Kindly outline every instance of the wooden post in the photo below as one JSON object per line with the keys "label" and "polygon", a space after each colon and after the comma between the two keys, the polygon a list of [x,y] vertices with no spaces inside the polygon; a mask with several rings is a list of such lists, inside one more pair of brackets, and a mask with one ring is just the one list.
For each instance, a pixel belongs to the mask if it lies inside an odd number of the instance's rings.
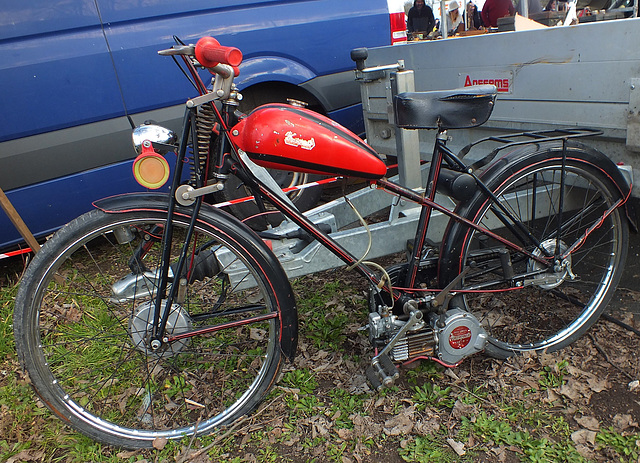
{"label": "wooden post", "polygon": [[0,205],[14,225],[30,247],[34,253],[38,252],[40,250],[40,246],[37,241],[13,206],[3,190],[0,187]]}

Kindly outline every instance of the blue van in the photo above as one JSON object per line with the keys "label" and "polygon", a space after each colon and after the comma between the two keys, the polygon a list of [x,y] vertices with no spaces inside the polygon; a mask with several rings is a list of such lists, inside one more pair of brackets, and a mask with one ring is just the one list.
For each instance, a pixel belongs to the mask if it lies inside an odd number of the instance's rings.
{"label": "blue van", "polygon": [[[245,57],[237,83],[248,106],[289,97],[302,100],[359,134],[364,130],[358,92],[353,76],[349,50],[361,46],[374,47],[406,40],[403,0],[182,0],[157,0],[146,2],[123,0],[31,0],[27,2],[0,1],[0,185],[35,236],[41,239],[92,206],[91,202],[97,198],[140,189],[130,173],[134,154],[130,139],[131,122],[138,124],[148,119],[178,130],[184,101],[195,93],[170,58],[158,56],[156,51],[172,46],[174,34],[189,44],[204,36],[214,36],[224,45],[240,47]],[[18,246],[23,240],[6,216],[0,212],[0,250]]]}

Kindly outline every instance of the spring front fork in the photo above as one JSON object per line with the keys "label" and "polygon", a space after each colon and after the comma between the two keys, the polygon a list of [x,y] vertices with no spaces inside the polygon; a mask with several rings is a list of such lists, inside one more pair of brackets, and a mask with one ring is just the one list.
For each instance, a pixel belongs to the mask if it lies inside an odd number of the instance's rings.
{"label": "spring front fork", "polygon": [[208,169],[209,152],[210,148],[213,127],[215,122],[215,117],[213,109],[209,103],[198,106],[198,111],[195,117],[197,147],[194,147],[194,152],[197,148],[197,158],[199,163],[198,170],[192,164],[191,169],[191,184],[196,186],[197,178],[197,172],[199,169],[200,174],[206,173]]}
{"label": "spring front fork", "polygon": [[[171,307],[176,296],[179,285],[173,284],[164,304],[163,299],[167,291],[169,270],[171,263],[170,259],[173,239],[173,226],[172,219],[176,206],[176,199],[173,192],[177,191],[181,180],[182,169],[190,136],[197,145],[196,134],[195,109],[189,109],[185,114],[184,127],[171,190],[172,194],[169,199],[167,218],[162,240],[162,254],[160,270],[158,291],[155,297],[155,308],[153,316],[153,330],[151,338],[151,349],[158,350],[165,341],[164,334],[166,325]],[[192,213],[191,221],[184,242],[185,244],[179,259],[175,274],[181,276],[186,260],[186,248],[192,237],[202,198],[197,198]],[[202,174],[197,165],[194,168],[196,180]],[[199,162],[199,156],[195,150],[196,162]]]}

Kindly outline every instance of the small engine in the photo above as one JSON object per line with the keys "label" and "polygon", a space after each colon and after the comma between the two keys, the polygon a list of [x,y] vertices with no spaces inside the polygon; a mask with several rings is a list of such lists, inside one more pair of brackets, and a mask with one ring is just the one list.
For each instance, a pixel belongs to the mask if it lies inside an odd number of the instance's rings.
{"label": "small engine", "polygon": [[432,322],[433,328],[437,334],[437,357],[447,364],[456,364],[468,356],[483,350],[487,341],[487,334],[475,316],[470,313],[457,308],[447,310],[445,317],[444,328],[437,328],[439,316],[432,317]]}
{"label": "small engine", "polygon": [[[423,321],[397,340],[389,352],[389,356],[394,362],[398,363],[420,358],[435,358],[448,365],[455,365],[468,356],[483,350],[487,341],[487,334],[475,316],[456,307],[447,311],[443,317],[436,314],[431,314],[428,320]],[[406,324],[395,315],[384,317],[374,311],[369,316],[369,337],[374,345],[379,345],[380,341],[385,339],[388,341]]]}

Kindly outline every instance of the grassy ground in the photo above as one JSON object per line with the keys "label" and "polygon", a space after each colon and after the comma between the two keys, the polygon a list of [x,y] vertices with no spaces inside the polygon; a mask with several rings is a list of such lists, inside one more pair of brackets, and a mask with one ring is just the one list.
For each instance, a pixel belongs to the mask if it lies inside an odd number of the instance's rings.
{"label": "grassy ground", "polygon": [[602,321],[574,345],[558,353],[521,357],[499,362],[479,355],[465,361],[459,368],[449,371],[427,361],[402,368],[400,381],[394,386],[379,393],[370,390],[362,373],[371,354],[366,336],[358,330],[366,319],[365,288],[345,282],[334,282],[336,273],[303,278],[294,284],[298,296],[302,338],[296,363],[286,367],[277,386],[258,412],[213,436],[179,442],[156,442],[157,449],[133,452],[105,447],[69,430],[36,399],[26,379],[19,371],[13,342],[12,313],[19,267],[4,269],[0,299],[0,461],[105,462],[344,462],[477,462],[640,461],[640,405],[638,337],[616,326]]}

